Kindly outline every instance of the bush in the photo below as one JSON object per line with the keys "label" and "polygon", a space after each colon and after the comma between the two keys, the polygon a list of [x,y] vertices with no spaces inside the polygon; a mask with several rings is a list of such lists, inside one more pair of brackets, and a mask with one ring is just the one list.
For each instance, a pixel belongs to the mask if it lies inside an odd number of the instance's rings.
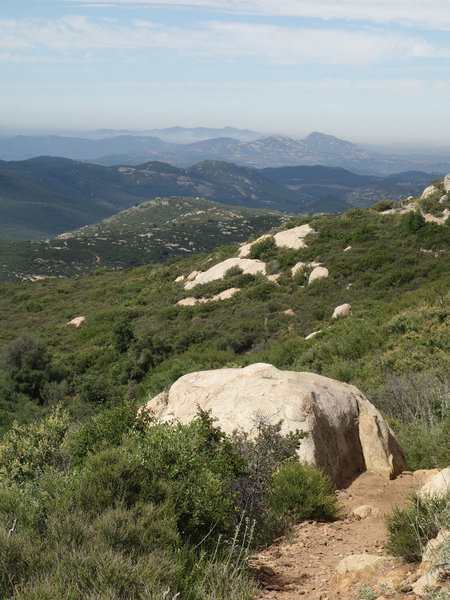
{"label": "bush", "polygon": [[61,445],[68,428],[69,420],[68,414],[58,405],[50,414],[39,422],[20,426],[16,422],[4,436],[0,444],[0,476],[1,480],[20,481],[35,479],[41,475],[46,466],[57,463]]}
{"label": "bush", "polygon": [[273,478],[269,498],[270,505],[273,510],[286,516],[295,522],[304,519],[327,520],[333,519],[339,514],[339,509],[332,484],[328,477],[320,470],[306,463],[301,463],[294,461],[289,461],[282,465]]}
{"label": "bush", "polygon": [[386,520],[388,535],[387,550],[396,556],[400,556],[409,561],[420,561],[427,542],[436,536],[442,528],[450,527],[450,491],[442,497],[422,497],[415,493],[409,504],[403,509],[395,508],[393,512]]}

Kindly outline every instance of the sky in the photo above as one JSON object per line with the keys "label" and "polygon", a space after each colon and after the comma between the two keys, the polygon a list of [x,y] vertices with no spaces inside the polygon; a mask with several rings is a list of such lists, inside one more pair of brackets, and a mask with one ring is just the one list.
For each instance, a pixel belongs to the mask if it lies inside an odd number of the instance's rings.
{"label": "sky", "polygon": [[281,133],[298,139],[316,130],[361,143],[450,145],[450,0],[0,0],[0,132],[31,132],[90,131],[103,128],[141,130],[174,126],[245,127],[264,134]]}

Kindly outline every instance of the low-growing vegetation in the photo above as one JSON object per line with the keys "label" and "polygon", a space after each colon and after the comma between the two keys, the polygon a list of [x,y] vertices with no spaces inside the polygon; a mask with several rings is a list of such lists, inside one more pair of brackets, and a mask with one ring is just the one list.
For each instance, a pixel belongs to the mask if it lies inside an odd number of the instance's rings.
{"label": "low-growing vegetation", "polygon": [[[1,563],[0,594],[1,598],[58,600],[63,598],[160,599],[170,592],[174,598],[249,600],[255,595],[255,585],[246,563],[249,552],[289,524],[302,518],[331,519],[338,513],[333,488],[320,472],[290,462],[301,441],[300,433],[282,438],[278,426],[262,425],[255,440],[223,434],[207,413],[201,413],[188,425],[155,423],[145,417],[115,419],[117,411],[79,429],[75,435],[67,431],[68,415],[58,407],[37,425],[14,426],[0,445],[0,559]],[[124,408],[124,414],[131,414],[130,405]],[[282,501],[284,488],[290,495]],[[295,493],[294,486],[299,485],[302,492]]]}

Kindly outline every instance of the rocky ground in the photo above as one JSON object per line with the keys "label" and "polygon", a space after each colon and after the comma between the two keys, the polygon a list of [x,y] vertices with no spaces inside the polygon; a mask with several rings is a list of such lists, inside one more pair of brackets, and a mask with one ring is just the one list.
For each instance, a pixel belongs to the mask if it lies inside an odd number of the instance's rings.
{"label": "rocky ground", "polygon": [[386,534],[384,515],[394,507],[403,505],[410,495],[419,489],[430,476],[430,471],[404,472],[394,480],[389,481],[373,473],[365,472],[344,489],[337,492],[342,508],[341,518],[332,523],[306,522],[298,524],[291,532],[255,557],[252,563],[263,588],[257,600],[292,600],[300,598],[311,600],[376,600],[412,600],[418,597],[419,591],[416,582],[422,574],[417,565],[389,556],[385,550]]}

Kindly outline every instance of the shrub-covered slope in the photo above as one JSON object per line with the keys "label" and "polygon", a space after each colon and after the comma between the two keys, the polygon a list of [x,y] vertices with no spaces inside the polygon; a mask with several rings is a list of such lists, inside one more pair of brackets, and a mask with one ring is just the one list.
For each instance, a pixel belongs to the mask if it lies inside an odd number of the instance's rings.
{"label": "shrub-covered slope", "polygon": [[[2,389],[2,420],[5,428],[16,413],[24,420],[30,412],[42,411],[58,397],[65,397],[75,415],[89,413],[130,393],[144,399],[147,393],[156,393],[186,372],[234,364],[243,365],[263,360],[285,369],[308,370],[358,385],[364,392],[381,398],[389,386],[389,378],[421,373],[430,378],[446,379],[449,369],[449,226],[422,222],[413,226],[408,213],[383,215],[369,209],[353,210],[337,216],[322,216],[307,220],[317,233],[307,236],[307,247],[297,250],[278,248],[267,240],[254,248],[255,256],[265,261],[269,272],[281,274],[275,283],[262,276],[242,275],[232,270],[224,279],[187,290],[175,279],[194,270],[203,270],[237,253],[237,246],[224,246],[210,254],[175,260],[165,265],[147,266],[121,272],[95,271],[86,277],[4,284],[0,291],[0,338],[6,354],[13,339],[25,333],[44,342],[52,356],[52,364],[45,366],[37,391],[26,382],[29,375],[5,366]],[[242,290],[231,299],[188,307],[176,305],[179,300],[188,296],[207,298],[233,286]],[[299,261],[319,262],[329,270],[329,277],[307,284],[310,267],[291,278],[291,267]],[[341,320],[331,319],[335,306],[349,302],[354,314]],[[87,317],[79,329],[65,324],[76,316]],[[320,330],[319,334],[306,341],[307,334]]]}
{"label": "shrub-covered slope", "polygon": [[285,222],[288,217],[276,211],[229,206],[198,198],[172,197],[146,201],[96,224],[63,234],[54,239],[39,241],[17,241],[0,239],[0,281],[31,279],[45,276],[55,277],[85,274],[96,268],[103,267],[118,269],[164,261],[172,257],[214,250],[217,245],[245,241],[250,236],[264,232]]}

